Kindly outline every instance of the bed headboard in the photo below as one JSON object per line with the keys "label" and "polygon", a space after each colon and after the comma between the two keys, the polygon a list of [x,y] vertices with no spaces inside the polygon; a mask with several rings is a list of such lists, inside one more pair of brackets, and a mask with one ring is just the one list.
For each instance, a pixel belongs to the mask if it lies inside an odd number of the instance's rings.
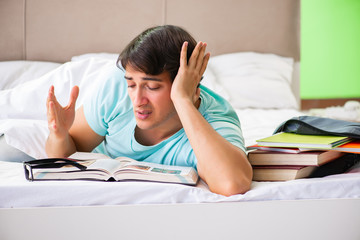
{"label": "bed headboard", "polygon": [[214,55],[239,51],[246,51],[269,52],[284,56],[290,56],[299,61],[299,0],[195,0],[130,0],[1,0],[0,5],[0,60],[36,60],[62,62],[70,60],[71,56],[92,52],[120,52],[129,41],[147,27],[165,24],[173,24],[182,26],[194,35],[196,39],[208,42],[208,50]]}
{"label": "bed headboard", "polygon": [[[17,60],[31,60],[61,62],[69,61],[72,56],[88,53],[104,52],[119,53],[129,41],[146,28],[157,25],[172,24],[181,26],[188,30],[198,40],[208,42],[208,49],[213,56],[226,53],[242,51],[252,51],[264,53],[273,53],[300,61],[300,26],[300,0],[174,0],[39,0],[0,0],[0,61]],[[296,82],[294,88],[299,88]],[[294,90],[297,95],[299,90]]]}

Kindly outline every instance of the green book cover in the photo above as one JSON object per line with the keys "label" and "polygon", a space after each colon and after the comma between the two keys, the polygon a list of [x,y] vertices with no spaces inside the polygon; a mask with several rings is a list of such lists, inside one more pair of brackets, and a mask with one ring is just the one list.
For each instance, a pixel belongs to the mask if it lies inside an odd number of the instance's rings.
{"label": "green book cover", "polygon": [[350,141],[349,137],[333,136],[307,135],[303,135],[292,133],[281,132],[281,133],[276,134],[269,137],[257,140],[258,145],[261,146],[284,147],[310,148],[323,149],[331,149],[335,147],[339,146]]}

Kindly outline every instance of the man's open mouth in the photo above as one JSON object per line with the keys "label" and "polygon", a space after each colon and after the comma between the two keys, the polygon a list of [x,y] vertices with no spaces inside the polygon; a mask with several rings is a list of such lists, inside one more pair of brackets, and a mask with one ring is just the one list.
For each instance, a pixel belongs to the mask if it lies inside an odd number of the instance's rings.
{"label": "man's open mouth", "polygon": [[135,113],[136,118],[143,120],[147,119],[151,114],[153,112],[149,110],[136,110]]}

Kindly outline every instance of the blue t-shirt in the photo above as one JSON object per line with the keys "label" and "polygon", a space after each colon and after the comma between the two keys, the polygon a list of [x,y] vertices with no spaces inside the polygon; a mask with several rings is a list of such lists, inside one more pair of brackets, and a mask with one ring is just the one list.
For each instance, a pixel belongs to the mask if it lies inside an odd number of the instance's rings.
{"label": "blue t-shirt", "polygon": [[[127,83],[124,77],[124,72],[116,67],[110,67],[112,68],[101,70],[107,72],[104,76],[104,80],[97,89],[98,90],[84,102],[84,114],[89,125],[98,135],[105,136],[105,140],[93,151],[102,153],[114,158],[120,156],[125,156],[138,160],[170,165],[187,166],[197,167],[197,161],[194,152],[186,135],[184,129],[181,129],[170,137],[163,141],[153,146],[145,146],[138,143],[134,137],[136,122],[131,101],[127,92]],[[244,142],[239,120],[234,110],[227,101],[206,87],[202,86],[200,95],[201,101],[199,111],[217,132],[230,142],[244,151]]]}

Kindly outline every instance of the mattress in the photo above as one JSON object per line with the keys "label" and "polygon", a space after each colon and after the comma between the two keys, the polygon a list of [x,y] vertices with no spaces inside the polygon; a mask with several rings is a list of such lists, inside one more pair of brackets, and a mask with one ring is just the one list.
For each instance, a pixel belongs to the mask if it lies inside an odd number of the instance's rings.
{"label": "mattress", "polygon": [[[21,163],[0,162],[0,207],[4,208],[27,207],[74,206],[113,205],[154,204],[199,203],[278,200],[313,199],[360,198],[360,169],[354,169],[350,172],[319,178],[301,179],[282,182],[259,182],[253,181],[251,188],[247,193],[227,197],[210,192],[206,184],[202,180],[195,186],[190,186],[179,184],[174,184],[150,182],[138,182],[134,181],[120,182],[76,181],[52,181],[28,182],[25,178],[23,167]],[[252,144],[256,139],[272,132],[278,123],[300,113],[295,110],[273,110],[246,109],[237,111],[241,121],[246,144]]]}

